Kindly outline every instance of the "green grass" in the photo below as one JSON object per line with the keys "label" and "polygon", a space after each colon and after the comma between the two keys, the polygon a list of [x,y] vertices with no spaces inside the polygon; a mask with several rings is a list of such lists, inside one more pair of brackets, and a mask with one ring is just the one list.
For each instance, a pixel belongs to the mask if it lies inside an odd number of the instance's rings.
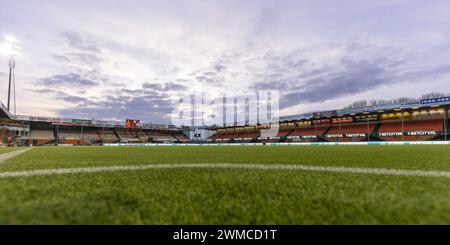
{"label": "green grass", "polygon": [[71,167],[104,166],[133,164],[175,163],[274,163],[331,166],[350,166],[404,169],[437,170],[450,170],[450,146],[444,145],[412,145],[410,146],[184,146],[136,147],[132,146],[122,147],[46,147],[36,148],[24,154],[9,160],[0,166],[1,171]]}
{"label": "green grass", "polygon": [[0,147],[0,154],[9,152],[14,151],[22,148],[3,147]]}
{"label": "green grass", "polygon": [[[7,224],[450,224],[450,179],[434,177],[415,177],[338,173],[326,173],[285,170],[188,169],[153,170],[7,178],[0,178],[0,224]],[[223,146],[195,147],[45,147],[33,149],[0,165],[0,172],[22,170],[86,166],[133,165],[155,163],[195,163],[206,162],[307,164],[325,166],[354,166],[450,171],[450,147],[446,146],[239,146]]]}

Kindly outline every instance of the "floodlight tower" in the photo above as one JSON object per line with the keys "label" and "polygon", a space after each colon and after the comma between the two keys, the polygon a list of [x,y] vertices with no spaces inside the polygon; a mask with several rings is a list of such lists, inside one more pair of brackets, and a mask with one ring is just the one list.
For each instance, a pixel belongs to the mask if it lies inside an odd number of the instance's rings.
{"label": "floodlight tower", "polygon": [[16,114],[16,101],[15,82],[15,61],[13,56],[11,56],[9,60],[9,75],[8,94],[7,109],[8,111],[13,113]]}

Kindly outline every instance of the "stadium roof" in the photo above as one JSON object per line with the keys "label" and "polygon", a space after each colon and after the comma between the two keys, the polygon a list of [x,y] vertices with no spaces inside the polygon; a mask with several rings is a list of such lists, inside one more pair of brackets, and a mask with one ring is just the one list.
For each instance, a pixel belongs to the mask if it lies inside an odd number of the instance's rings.
{"label": "stadium roof", "polygon": [[10,117],[11,119],[10,114],[7,109],[1,101],[0,102],[0,118],[6,118],[10,119]]}
{"label": "stadium roof", "polygon": [[300,120],[305,119],[310,119],[316,117],[340,116],[355,115],[353,114],[367,113],[392,110],[399,109],[412,109],[433,106],[450,105],[450,97],[441,97],[443,98],[424,99],[415,101],[415,102],[402,103],[386,104],[374,106],[368,106],[359,108],[335,110],[310,113],[293,115],[285,116],[280,117],[280,121]]}

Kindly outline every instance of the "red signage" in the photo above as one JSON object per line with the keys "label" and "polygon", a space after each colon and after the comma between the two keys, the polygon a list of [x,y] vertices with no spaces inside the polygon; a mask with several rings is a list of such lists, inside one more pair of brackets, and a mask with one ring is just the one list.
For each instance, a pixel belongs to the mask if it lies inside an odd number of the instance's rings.
{"label": "red signage", "polygon": [[125,128],[141,128],[141,125],[140,120],[137,120],[127,119],[125,124]]}

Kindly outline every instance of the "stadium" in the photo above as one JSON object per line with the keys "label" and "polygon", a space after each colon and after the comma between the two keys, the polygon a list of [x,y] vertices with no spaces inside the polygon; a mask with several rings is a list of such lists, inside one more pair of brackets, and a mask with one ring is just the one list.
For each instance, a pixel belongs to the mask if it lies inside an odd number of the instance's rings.
{"label": "stadium", "polygon": [[0,205],[3,214],[0,222],[7,224],[234,224],[447,224],[449,218],[440,214],[450,211],[448,203],[449,157],[447,134],[450,98],[445,97],[400,104],[392,104],[287,116],[280,118],[278,134],[270,138],[260,138],[261,130],[271,128],[271,124],[221,127],[195,128],[148,124],[135,120],[120,122],[80,119],[37,117],[11,114],[3,104],[1,110],[1,143],[7,148],[0,148],[0,176],[2,197]]}
{"label": "stadium", "polygon": [[450,97],[426,99],[402,104],[390,104],[367,107],[319,112],[281,117],[279,124],[279,130],[276,136],[268,138],[261,137],[261,130],[270,129],[272,124],[263,124],[239,126],[209,127],[201,129],[186,127],[182,128],[171,125],[156,125],[129,119],[125,122],[63,118],[36,117],[10,114],[3,104],[1,109],[2,145],[30,146],[59,145],[147,144],[156,143],[272,143],[291,143],[298,142],[302,143],[337,142],[419,142],[423,141],[431,143],[447,140]]}

